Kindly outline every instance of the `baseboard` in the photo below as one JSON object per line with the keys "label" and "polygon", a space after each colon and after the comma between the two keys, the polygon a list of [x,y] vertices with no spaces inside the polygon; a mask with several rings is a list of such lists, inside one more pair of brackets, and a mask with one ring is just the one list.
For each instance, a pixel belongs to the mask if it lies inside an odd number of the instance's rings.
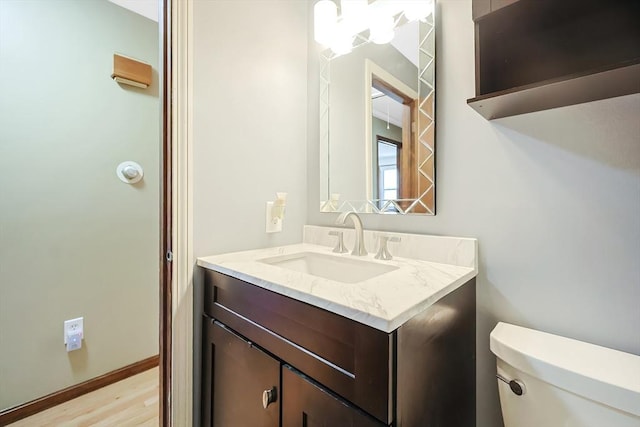
{"label": "baseboard", "polygon": [[155,367],[159,365],[159,356],[155,355],[100,376],[55,392],[45,396],[23,404],[0,411],[0,427],[7,425],[75,398]]}

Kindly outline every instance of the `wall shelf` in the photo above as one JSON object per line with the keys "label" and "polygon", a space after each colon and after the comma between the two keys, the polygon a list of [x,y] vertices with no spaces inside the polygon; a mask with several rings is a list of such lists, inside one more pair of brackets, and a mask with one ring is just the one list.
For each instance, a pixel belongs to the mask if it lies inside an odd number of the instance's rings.
{"label": "wall shelf", "polygon": [[640,60],[622,66],[614,65],[606,69],[602,69],[591,72],[579,73],[528,85],[491,93],[467,100],[468,105],[489,120],[549,109],[631,94],[640,92]]}
{"label": "wall shelf", "polygon": [[487,119],[493,119],[636,93],[640,93],[640,26],[636,25],[640,20],[640,3],[626,0],[562,0],[519,0],[491,10],[492,0],[474,0],[474,11],[484,11],[484,14],[475,13],[476,69],[476,97],[468,100],[468,104]]}

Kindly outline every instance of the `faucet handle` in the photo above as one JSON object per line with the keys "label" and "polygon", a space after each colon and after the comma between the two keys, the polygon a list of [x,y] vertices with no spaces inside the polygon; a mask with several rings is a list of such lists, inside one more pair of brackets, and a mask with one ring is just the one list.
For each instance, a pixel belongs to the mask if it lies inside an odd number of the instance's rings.
{"label": "faucet handle", "polygon": [[329,235],[336,236],[338,237],[336,246],[334,247],[333,252],[336,253],[344,253],[348,252],[344,244],[344,237],[343,239],[344,234],[343,231],[331,231],[330,230]]}
{"label": "faucet handle", "polygon": [[375,259],[387,260],[391,260],[393,258],[391,254],[388,249],[387,244],[389,242],[393,242],[397,243],[401,241],[401,238],[397,236],[391,236],[384,234],[378,235],[379,245],[377,254],[375,255]]}

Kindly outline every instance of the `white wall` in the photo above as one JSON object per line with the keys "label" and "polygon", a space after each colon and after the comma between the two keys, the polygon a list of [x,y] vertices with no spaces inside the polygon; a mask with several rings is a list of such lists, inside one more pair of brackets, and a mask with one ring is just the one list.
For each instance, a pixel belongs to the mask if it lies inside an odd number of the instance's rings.
{"label": "white wall", "polygon": [[[104,0],[88,2],[69,0],[16,1],[0,0],[0,409],[23,403],[146,358],[158,353],[159,160],[160,156],[158,78],[154,72],[154,84],[146,91],[121,87],[110,78],[114,51],[158,65],[158,24]],[[82,350],[67,353],[63,344],[63,320],[84,316],[85,338]],[[138,161],[145,169],[145,180],[133,187],[119,181],[114,170],[124,160]]]}
{"label": "white wall", "polygon": [[[290,243],[302,240],[302,227],[306,220],[306,128],[307,82],[306,75],[307,57],[306,44],[307,18],[305,2],[295,1],[228,0],[208,1],[194,1],[194,92],[193,96],[194,180],[194,252],[198,256]],[[286,212],[282,233],[265,234],[265,202],[274,200],[276,192],[288,192]]]}
{"label": "white wall", "polygon": [[[495,360],[488,347],[488,335],[497,321],[506,321],[634,353],[640,352],[640,221],[640,94],[487,122],[466,105],[466,99],[474,96],[474,50],[470,0],[439,0],[437,44],[437,213],[436,217],[414,216],[410,217],[363,215],[366,228],[441,235],[467,236],[479,238],[480,272],[477,282],[477,367],[478,427],[500,426],[501,420],[495,378]],[[318,213],[319,188],[317,159],[318,151],[316,94],[311,83],[309,92],[308,207],[310,224],[327,225],[334,223],[335,214]],[[313,60],[310,55],[309,78],[316,79]]]}

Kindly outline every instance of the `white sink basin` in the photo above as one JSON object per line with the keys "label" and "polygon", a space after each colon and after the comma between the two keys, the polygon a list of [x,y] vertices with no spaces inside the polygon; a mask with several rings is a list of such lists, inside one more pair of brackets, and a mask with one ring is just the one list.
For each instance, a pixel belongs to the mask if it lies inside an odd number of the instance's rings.
{"label": "white sink basin", "polygon": [[312,252],[299,252],[291,254],[261,259],[259,261],[264,263],[299,272],[335,281],[346,283],[355,283],[370,279],[394,270],[398,269],[398,267],[359,259],[351,256],[339,256],[329,255]]}

